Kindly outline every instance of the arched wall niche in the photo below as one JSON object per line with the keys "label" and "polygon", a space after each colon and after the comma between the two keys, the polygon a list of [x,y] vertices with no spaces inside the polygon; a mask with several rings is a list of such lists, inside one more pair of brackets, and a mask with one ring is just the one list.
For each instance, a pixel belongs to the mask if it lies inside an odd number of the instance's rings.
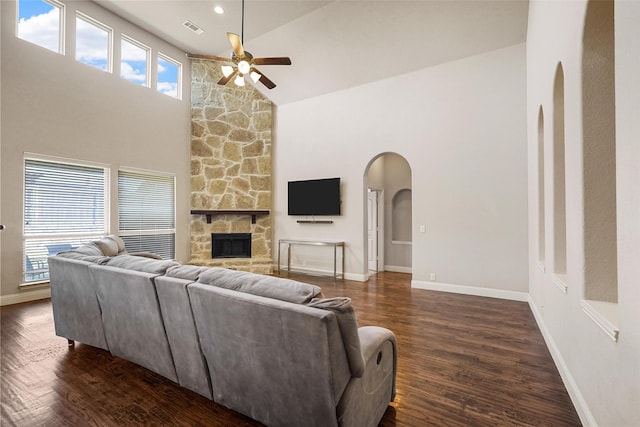
{"label": "arched wall niche", "polygon": [[[379,207],[378,255],[380,259],[378,270],[406,272],[411,272],[411,259],[412,255],[411,240],[411,228],[409,224],[409,230],[402,235],[408,234],[409,240],[395,241],[393,234],[394,225],[393,198],[401,190],[408,190],[410,195],[412,184],[412,173],[410,164],[402,155],[392,152],[384,152],[373,157],[366,167],[364,174],[364,194],[363,198],[365,205],[365,229],[368,230],[368,194],[371,189],[379,194]],[[369,235],[365,232],[365,253],[363,259],[367,265],[365,271],[369,270]],[[411,208],[409,208],[408,220],[405,216],[405,222],[411,223]],[[404,211],[406,214],[406,202]]]}
{"label": "arched wall niche", "polygon": [[412,194],[411,189],[403,188],[398,191],[393,195],[392,202],[392,216],[391,220],[392,226],[392,241],[407,242],[412,242],[412,237],[411,233],[412,229]]}
{"label": "arched wall niche", "polygon": [[553,94],[553,212],[554,216],[553,227],[553,245],[554,249],[553,260],[553,273],[560,276],[566,275],[567,271],[566,238],[566,182],[565,159],[565,112],[564,89],[564,71],[561,63],[558,63],[555,74]]}
{"label": "arched wall niche", "polygon": [[616,172],[615,103],[615,55],[614,32],[614,2],[609,0],[591,0],[588,4],[585,19],[583,39],[582,72],[583,139],[584,251],[585,280],[584,297],[588,300],[616,303],[618,298],[617,285]]}
{"label": "arched wall niche", "polygon": [[545,187],[544,189],[545,180],[544,173],[545,175],[544,156],[545,152],[544,147],[544,114],[542,104],[539,108],[538,119],[538,139],[537,160],[538,186],[538,261],[543,267],[546,261],[545,244],[546,246],[545,231]]}

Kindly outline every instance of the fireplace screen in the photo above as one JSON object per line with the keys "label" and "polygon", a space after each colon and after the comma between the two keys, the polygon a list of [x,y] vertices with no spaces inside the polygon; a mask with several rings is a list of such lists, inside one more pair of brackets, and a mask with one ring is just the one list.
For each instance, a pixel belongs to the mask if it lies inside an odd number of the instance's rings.
{"label": "fireplace screen", "polygon": [[212,258],[251,258],[251,233],[212,233]]}

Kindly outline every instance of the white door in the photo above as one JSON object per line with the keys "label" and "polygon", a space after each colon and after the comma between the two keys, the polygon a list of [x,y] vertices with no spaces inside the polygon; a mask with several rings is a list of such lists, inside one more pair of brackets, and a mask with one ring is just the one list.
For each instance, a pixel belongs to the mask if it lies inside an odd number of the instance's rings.
{"label": "white door", "polygon": [[368,266],[368,270],[378,271],[378,229],[378,192],[369,190],[368,193]]}

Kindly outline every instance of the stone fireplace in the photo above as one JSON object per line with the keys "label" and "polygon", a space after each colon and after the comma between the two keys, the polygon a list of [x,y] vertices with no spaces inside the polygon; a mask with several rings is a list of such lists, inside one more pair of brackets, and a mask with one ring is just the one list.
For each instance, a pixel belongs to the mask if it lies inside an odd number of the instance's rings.
{"label": "stone fireplace", "polygon": [[[250,85],[240,88],[232,84],[226,86],[216,85],[217,81],[222,77],[218,63],[209,61],[192,61],[192,98],[191,102],[192,124],[191,147],[191,264],[219,266],[269,275],[273,271],[272,248],[271,202],[272,198],[271,165],[272,103]],[[250,235],[250,257],[238,256],[213,257],[212,235],[222,233]]]}

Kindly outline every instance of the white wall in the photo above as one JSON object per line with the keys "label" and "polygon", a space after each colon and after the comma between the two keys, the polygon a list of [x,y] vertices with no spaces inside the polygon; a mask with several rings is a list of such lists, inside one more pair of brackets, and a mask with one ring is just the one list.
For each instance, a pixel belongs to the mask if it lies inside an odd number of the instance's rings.
{"label": "white wall", "polygon": [[[275,241],[282,238],[346,240],[347,277],[364,279],[366,275],[365,243],[366,239],[364,175],[369,162],[382,152],[395,152],[407,159],[412,170],[413,216],[413,285],[429,282],[431,272],[437,273],[438,282],[482,289],[494,289],[522,294],[527,291],[527,230],[525,86],[525,46],[521,44],[412,73],[287,105],[278,108],[274,157],[274,179]],[[286,215],[287,180],[340,176],[343,180],[343,214],[330,226],[301,225]],[[419,225],[426,225],[426,234],[418,233]]]}
{"label": "white wall", "polygon": [[[2,1],[1,78],[1,221],[7,228],[2,234],[1,261],[2,265],[1,288],[2,304],[47,296],[48,289],[20,289],[22,264],[23,154],[28,152],[102,163],[112,166],[111,198],[117,200],[117,168],[123,166],[175,173],[177,187],[176,216],[177,222],[176,257],[185,262],[189,257],[189,244],[190,108],[190,65],[183,52],[106,11],[92,2],[67,2],[67,16],[72,18],[67,24],[68,45],[67,56],[59,55],[15,37],[16,4],[12,1]],[[140,87],[119,77],[119,71],[109,74],[75,61],[73,49],[74,19],[76,8],[112,27],[116,36],[122,32],[150,46],[155,54],[158,48],[165,54],[183,62],[183,100],[177,100],[159,93],[154,89]],[[117,204],[112,203],[110,231],[117,233]],[[119,49],[119,37],[114,44]]]}
{"label": "white wall", "polygon": [[[640,196],[638,191],[640,155],[640,129],[638,121],[640,114],[640,26],[640,1],[615,1],[616,120],[617,192],[618,315],[619,339],[616,343],[581,310],[581,300],[585,298],[585,238],[583,212],[583,144],[582,53],[582,38],[587,1],[568,2],[531,1],[527,43],[527,110],[528,128],[530,224],[529,228],[530,304],[584,425],[617,426],[640,426],[640,313],[638,306],[640,299]],[[537,253],[537,182],[538,111],[542,104],[545,115],[545,152],[553,138],[553,80],[559,60],[564,68],[565,100],[567,263],[567,294],[553,284],[551,274],[538,266]],[[551,197],[546,197],[547,211],[546,237],[547,259],[553,259]],[[552,182],[551,167],[546,165],[547,182]]]}

